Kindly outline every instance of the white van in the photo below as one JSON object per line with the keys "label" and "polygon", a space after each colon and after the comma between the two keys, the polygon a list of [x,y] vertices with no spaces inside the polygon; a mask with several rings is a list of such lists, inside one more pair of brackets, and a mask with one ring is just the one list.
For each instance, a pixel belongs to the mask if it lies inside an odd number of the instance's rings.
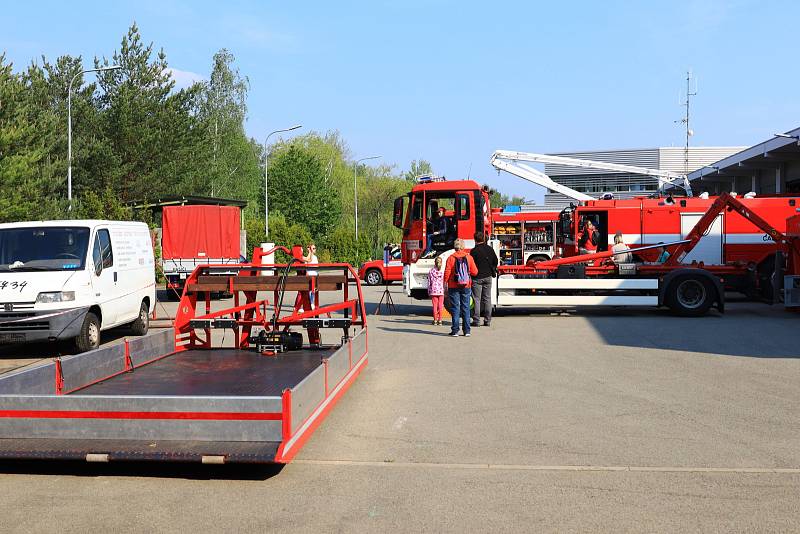
{"label": "white van", "polygon": [[145,223],[97,220],[58,220],[0,224],[0,345],[39,341],[73,339],[77,350],[82,352],[99,346],[101,331],[128,323],[135,335],[143,335],[148,331],[150,311],[155,304],[155,281],[153,249],[149,229]]}

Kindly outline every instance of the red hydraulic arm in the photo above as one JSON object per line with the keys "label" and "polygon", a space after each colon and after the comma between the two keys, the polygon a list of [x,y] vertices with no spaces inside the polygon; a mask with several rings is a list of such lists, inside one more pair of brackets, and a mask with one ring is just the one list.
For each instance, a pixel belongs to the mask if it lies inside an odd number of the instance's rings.
{"label": "red hydraulic arm", "polygon": [[685,257],[699,242],[713,223],[719,213],[726,209],[735,211],[767,234],[779,245],[785,245],[788,241],[786,236],[774,228],[771,224],[748,208],[746,204],[724,191],[712,204],[686,237],[686,242],[679,245],[663,265],[674,266],[682,262]]}

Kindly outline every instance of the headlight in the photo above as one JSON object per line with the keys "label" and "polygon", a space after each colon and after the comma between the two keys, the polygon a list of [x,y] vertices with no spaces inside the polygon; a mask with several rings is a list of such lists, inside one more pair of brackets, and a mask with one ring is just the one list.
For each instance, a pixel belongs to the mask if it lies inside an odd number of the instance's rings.
{"label": "headlight", "polygon": [[36,301],[38,303],[49,303],[60,302],[75,301],[75,291],[65,291],[63,292],[42,292],[38,294]]}

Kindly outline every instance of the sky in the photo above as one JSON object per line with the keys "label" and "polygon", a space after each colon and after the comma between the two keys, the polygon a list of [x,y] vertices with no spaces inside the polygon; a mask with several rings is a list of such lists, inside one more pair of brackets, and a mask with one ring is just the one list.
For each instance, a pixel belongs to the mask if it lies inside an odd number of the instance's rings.
{"label": "sky", "polygon": [[302,123],[301,132],[339,130],[355,157],[382,155],[381,161],[406,171],[412,159],[427,159],[437,173],[452,179],[471,177],[507,193],[541,201],[543,190],[509,174],[498,175],[488,162],[495,149],[537,152],[561,152],[684,145],[683,104],[687,69],[697,79],[697,94],[692,100],[693,146],[750,145],[800,125],[799,73],[796,57],[800,2],[790,0],[532,1],[523,2],[421,1],[258,1],[15,2],[5,0],[0,15],[0,48],[19,70],[44,55],[51,60],[62,54],[80,55],[89,69],[95,56],[110,57],[134,20],[144,40],[164,49],[178,85],[209,77],[214,52],[225,47],[234,54],[239,71],[250,80],[246,132],[261,141],[270,131]]}

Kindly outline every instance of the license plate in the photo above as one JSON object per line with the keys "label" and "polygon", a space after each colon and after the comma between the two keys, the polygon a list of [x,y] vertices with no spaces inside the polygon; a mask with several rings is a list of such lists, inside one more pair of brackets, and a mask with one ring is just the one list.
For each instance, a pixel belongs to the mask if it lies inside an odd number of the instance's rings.
{"label": "license plate", "polygon": [[0,344],[7,344],[24,343],[26,340],[26,335],[22,333],[0,333]]}

